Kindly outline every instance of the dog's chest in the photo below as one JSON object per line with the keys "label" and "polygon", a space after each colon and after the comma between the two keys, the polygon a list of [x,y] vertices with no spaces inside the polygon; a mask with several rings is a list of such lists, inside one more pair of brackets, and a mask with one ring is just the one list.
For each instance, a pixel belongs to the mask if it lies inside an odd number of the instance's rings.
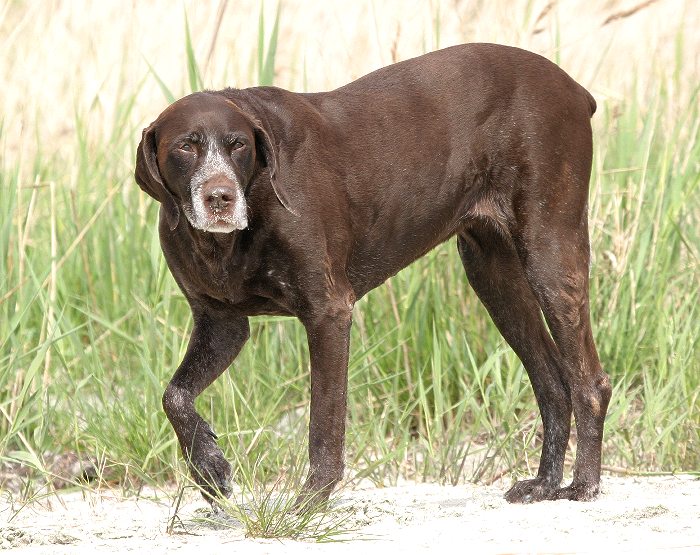
{"label": "dog's chest", "polygon": [[254,267],[245,260],[239,260],[237,265],[230,260],[225,263],[221,260],[196,257],[191,261],[191,268],[196,268],[196,271],[188,271],[183,283],[190,294],[208,297],[226,305],[234,312],[247,316],[262,315],[293,315],[293,288],[288,277],[277,268],[265,267]]}

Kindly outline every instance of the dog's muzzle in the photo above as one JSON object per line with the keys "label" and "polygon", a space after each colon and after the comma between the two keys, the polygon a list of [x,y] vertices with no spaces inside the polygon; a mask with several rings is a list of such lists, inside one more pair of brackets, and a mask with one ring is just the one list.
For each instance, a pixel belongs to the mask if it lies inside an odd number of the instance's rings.
{"label": "dog's muzzle", "polygon": [[221,233],[228,233],[246,228],[248,224],[247,215],[247,205],[242,187],[236,182],[224,176],[217,176],[198,187],[192,190],[192,202],[190,207],[185,207],[185,213],[192,226],[203,231]]}

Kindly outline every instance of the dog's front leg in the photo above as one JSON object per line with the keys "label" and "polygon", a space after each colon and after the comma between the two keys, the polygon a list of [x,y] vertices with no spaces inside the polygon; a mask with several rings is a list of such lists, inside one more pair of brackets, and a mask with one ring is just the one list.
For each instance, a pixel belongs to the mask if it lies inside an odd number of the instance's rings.
{"label": "dog's front leg", "polygon": [[182,451],[194,480],[202,488],[205,499],[211,502],[219,495],[228,497],[230,493],[231,467],[216,443],[216,437],[209,425],[194,409],[194,399],[229,367],[249,336],[248,318],[208,313],[200,310],[193,310],[194,326],[185,356],[165,391],[163,397],[163,408],[177,435]]}
{"label": "dog's front leg", "polygon": [[302,493],[297,500],[297,507],[301,509],[325,502],[336,484],[342,479],[344,468],[344,443],[347,397],[347,380],[350,333],[354,295],[343,295],[320,316],[302,321],[307,331],[311,366],[311,401],[309,439],[309,472]]}

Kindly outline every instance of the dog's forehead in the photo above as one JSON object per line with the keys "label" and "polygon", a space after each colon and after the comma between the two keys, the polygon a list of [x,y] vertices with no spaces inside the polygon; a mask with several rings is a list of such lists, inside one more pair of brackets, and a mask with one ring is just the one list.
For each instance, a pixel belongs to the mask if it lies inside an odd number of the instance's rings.
{"label": "dog's forehead", "polygon": [[169,135],[176,135],[180,133],[185,133],[195,130],[210,133],[226,133],[234,129],[244,130],[252,127],[250,123],[239,108],[231,101],[218,95],[203,93],[196,93],[185,97],[173,103],[161,113],[157,120],[157,125],[162,134]]}

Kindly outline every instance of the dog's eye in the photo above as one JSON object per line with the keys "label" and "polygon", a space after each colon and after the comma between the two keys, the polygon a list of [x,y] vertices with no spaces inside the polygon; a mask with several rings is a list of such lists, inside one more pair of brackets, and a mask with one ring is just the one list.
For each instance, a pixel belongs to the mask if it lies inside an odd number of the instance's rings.
{"label": "dog's eye", "polygon": [[245,145],[246,144],[237,139],[232,143],[231,148],[232,151],[238,150],[244,147]]}
{"label": "dog's eye", "polygon": [[193,147],[188,143],[183,143],[179,145],[178,149],[185,152],[193,152]]}

